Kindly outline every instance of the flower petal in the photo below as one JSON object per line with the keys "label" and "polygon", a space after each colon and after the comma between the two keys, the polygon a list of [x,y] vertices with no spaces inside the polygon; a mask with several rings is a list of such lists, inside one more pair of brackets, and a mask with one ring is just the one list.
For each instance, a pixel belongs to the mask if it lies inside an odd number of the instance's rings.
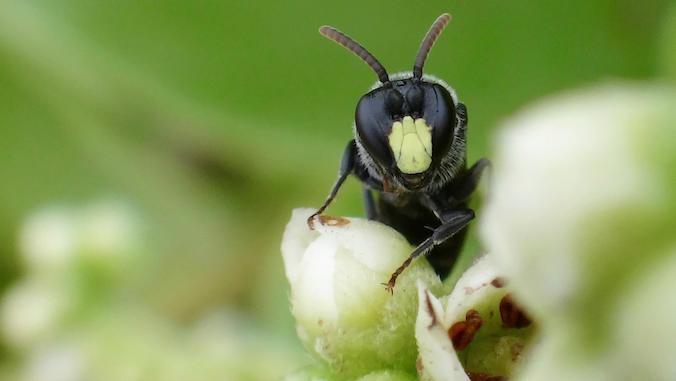
{"label": "flower petal", "polygon": [[422,380],[439,381],[469,381],[469,378],[459,360],[445,328],[442,323],[443,310],[440,301],[428,291],[424,284],[418,283],[418,290],[419,299],[418,316],[416,323],[416,338],[419,350],[418,371]]}

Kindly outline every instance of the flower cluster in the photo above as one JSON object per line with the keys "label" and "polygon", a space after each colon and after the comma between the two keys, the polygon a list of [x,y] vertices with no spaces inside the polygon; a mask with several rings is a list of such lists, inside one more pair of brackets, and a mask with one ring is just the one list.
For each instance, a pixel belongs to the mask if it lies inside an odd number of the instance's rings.
{"label": "flower cluster", "polygon": [[288,380],[424,380],[429,381],[506,380],[676,380],[676,365],[671,359],[676,351],[676,309],[673,280],[676,276],[676,113],[676,92],[673,88],[647,85],[617,84],[558,96],[530,108],[508,122],[497,146],[492,190],[481,221],[481,233],[489,253],[476,260],[472,267],[461,277],[450,294],[444,294],[438,278],[423,258],[403,273],[392,297],[380,286],[412,249],[403,237],[387,226],[357,218],[324,217],[314,232],[304,224],[312,210],[295,210],[283,237],[282,250],[291,292],[291,304],[301,342],[317,360],[316,365],[289,376]]}

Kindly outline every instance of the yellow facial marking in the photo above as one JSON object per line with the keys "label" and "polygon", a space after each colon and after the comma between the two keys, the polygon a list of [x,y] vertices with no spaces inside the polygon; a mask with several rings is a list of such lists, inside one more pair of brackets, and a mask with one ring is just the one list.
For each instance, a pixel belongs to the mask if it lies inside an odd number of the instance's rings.
{"label": "yellow facial marking", "polygon": [[394,122],[388,140],[398,167],[401,172],[407,174],[412,174],[424,172],[431,165],[432,146],[431,127],[427,125],[424,119],[420,118],[414,121],[412,117],[406,115],[401,122]]}

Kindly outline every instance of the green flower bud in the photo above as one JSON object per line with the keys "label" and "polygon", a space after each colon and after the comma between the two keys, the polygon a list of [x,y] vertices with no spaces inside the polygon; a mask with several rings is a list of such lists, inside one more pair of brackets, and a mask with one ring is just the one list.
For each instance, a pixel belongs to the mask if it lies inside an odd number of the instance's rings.
{"label": "green flower bud", "polygon": [[282,381],[336,381],[335,377],[331,373],[330,371],[323,366],[311,365],[313,366],[308,366],[294,372],[284,377]]}
{"label": "green flower bud", "polygon": [[416,345],[413,333],[417,302],[416,280],[421,279],[433,289],[440,287],[441,281],[425,260],[418,260],[402,274],[392,295],[385,291],[385,285],[392,273],[412,251],[411,245],[396,231],[379,223],[356,218],[326,217],[311,230],[307,226],[306,221],[313,211],[309,209],[296,209],[293,213],[284,235],[282,245],[286,274],[290,284],[292,312],[297,322],[297,332],[308,351],[327,364],[340,378],[353,379],[376,371],[389,370],[415,374]]}
{"label": "green flower bud", "polygon": [[[324,368],[319,366],[309,366],[291,374],[285,377],[283,381],[336,381],[335,375],[332,375],[331,372]],[[388,370],[382,371],[375,371],[357,379],[354,381],[415,381],[417,378],[413,375],[408,373]]]}
{"label": "green flower bud", "polygon": [[414,381],[417,379],[413,375],[406,373],[388,370],[384,371],[379,371],[371,373],[356,380],[357,381]]}

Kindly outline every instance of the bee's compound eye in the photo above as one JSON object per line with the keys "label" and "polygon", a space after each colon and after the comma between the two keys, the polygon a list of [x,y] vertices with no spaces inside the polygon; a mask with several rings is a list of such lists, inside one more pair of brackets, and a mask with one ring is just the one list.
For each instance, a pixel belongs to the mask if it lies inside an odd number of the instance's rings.
{"label": "bee's compound eye", "polygon": [[406,99],[408,104],[411,111],[415,113],[421,114],[424,101],[424,92],[422,88],[417,85],[413,85],[406,93]]}
{"label": "bee's compound eye", "polygon": [[388,112],[393,116],[402,114],[402,111],[404,100],[403,96],[399,92],[395,90],[388,90],[385,95],[385,105]]}

